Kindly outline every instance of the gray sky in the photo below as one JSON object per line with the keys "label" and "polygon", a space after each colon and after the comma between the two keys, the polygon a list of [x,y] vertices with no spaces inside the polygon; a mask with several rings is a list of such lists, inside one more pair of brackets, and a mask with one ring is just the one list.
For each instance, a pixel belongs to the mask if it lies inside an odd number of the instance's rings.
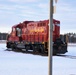
{"label": "gray sky", "polygon": [[[42,20],[49,19],[49,0],[0,0],[0,17],[1,15],[0,20],[0,32],[7,32],[11,31],[11,27],[16,24],[17,24],[26,20],[33,20],[37,21]],[[58,0],[58,3],[57,4],[54,3],[55,6],[56,4],[56,12],[54,15],[54,19],[60,20],[61,24],[61,26],[60,24],[61,28],[60,32],[62,33],[75,32],[76,32],[76,24],[75,26],[76,22],[76,0]]]}

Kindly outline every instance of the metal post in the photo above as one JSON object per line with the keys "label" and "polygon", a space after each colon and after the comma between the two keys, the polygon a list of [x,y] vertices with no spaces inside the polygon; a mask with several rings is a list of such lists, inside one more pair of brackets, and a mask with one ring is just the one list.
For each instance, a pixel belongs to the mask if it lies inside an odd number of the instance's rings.
{"label": "metal post", "polygon": [[52,58],[53,46],[53,0],[50,0],[50,11],[49,24],[49,52],[48,50],[49,54],[48,52],[49,56],[49,75],[52,75]]}

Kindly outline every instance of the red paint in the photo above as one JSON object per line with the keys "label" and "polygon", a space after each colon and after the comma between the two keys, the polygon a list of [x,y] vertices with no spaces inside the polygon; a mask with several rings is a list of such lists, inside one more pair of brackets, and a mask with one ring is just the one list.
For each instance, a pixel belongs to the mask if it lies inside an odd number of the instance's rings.
{"label": "red paint", "polygon": [[[22,40],[30,42],[48,42],[49,26],[49,20],[44,20],[42,21],[25,21],[22,23],[15,25],[12,27],[12,31],[10,35],[9,41],[19,41],[19,37],[15,34],[18,34],[16,32],[16,28],[20,28],[22,31],[22,36],[21,34]],[[53,30],[53,41],[56,41],[54,40],[60,36],[60,28],[59,24],[60,26],[60,21],[54,19],[53,22],[54,27]]]}

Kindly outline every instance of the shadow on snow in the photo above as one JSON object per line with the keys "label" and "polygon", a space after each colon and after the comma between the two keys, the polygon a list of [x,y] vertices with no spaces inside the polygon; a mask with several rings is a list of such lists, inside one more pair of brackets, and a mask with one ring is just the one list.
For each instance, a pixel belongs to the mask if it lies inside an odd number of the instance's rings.
{"label": "shadow on snow", "polygon": [[60,54],[56,55],[57,56],[66,58],[75,59],[76,59],[76,56],[68,55],[60,55],[62,54],[58,55]]}
{"label": "shadow on snow", "polygon": [[11,51],[19,53],[28,54],[38,55],[43,56],[48,56],[48,53],[44,53],[44,54],[37,52],[33,53],[33,51],[29,51],[25,52],[27,51],[18,50],[6,49],[4,50],[7,51]]}

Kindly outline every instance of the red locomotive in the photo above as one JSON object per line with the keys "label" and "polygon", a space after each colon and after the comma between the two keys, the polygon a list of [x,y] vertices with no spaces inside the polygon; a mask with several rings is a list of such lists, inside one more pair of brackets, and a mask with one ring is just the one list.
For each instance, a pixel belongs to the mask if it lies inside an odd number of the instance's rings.
{"label": "red locomotive", "polygon": [[[11,32],[9,36],[8,34],[7,41],[7,48],[12,48],[12,50],[20,49],[22,49],[20,50],[25,49],[24,51],[26,52],[30,50],[34,52],[35,53],[36,52],[43,53],[47,53],[48,52],[48,48],[49,36],[49,20],[44,20],[42,21],[25,21],[22,23],[15,25],[12,27],[12,31]],[[60,21],[53,19],[53,54],[62,54],[67,52],[67,43],[61,40],[60,37]]]}

